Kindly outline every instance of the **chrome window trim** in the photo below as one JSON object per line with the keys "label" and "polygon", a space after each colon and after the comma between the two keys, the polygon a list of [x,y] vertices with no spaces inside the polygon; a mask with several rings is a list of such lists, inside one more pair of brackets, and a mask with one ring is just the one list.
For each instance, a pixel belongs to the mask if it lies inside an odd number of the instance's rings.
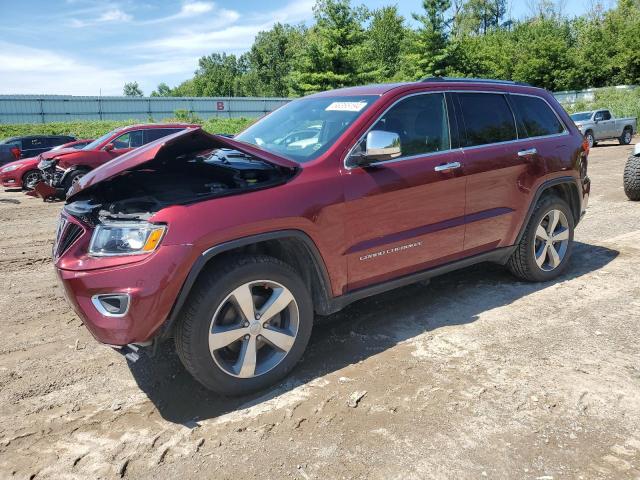
{"label": "chrome window trim", "polygon": [[[514,118],[514,124],[516,128],[517,139],[480,145],[451,149],[404,157],[391,160],[373,163],[372,165],[382,165],[420,158],[428,157],[444,153],[469,150],[488,147],[498,145],[504,145],[514,143],[524,142],[537,139],[544,139],[570,135],[569,131],[565,123],[547,100],[541,96],[527,93],[500,91],[470,90],[435,90],[433,91],[425,91],[413,93],[402,97],[394,102],[377,117],[372,124],[354,144],[349,150],[343,160],[343,165],[346,171],[350,171],[361,167],[348,165],[347,161],[352,154],[357,145],[362,141],[373,127],[388,111],[401,101],[412,96],[440,93],[445,94],[448,92],[453,93],[486,93],[504,95],[516,95],[532,97],[544,101],[554,114],[563,128],[563,132],[554,134],[539,136],[520,138],[517,126],[517,120],[512,107],[508,105]],[[447,118],[449,126],[449,140],[451,146],[451,133],[450,120],[447,103],[445,100],[445,108],[447,112]]]}

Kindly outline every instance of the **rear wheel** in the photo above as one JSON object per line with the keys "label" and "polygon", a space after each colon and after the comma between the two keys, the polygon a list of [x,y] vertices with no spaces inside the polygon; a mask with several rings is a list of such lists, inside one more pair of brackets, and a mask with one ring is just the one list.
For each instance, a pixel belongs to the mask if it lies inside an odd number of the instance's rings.
{"label": "rear wheel", "polygon": [[30,170],[25,173],[22,178],[22,184],[23,188],[28,189],[33,189],[36,184],[42,180],[42,173],[38,170]]}
{"label": "rear wheel", "polygon": [[301,278],[290,266],[272,257],[260,255],[249,255],[231,258],[203,273],[189,298],[183,318],[176,328],[176,348],[185,368],[206,388],[225,395],[243,395],[271,386],[291,371],[303,354],[311,333],[314,315],[311,297]]}
{"label": "rear wheel", "polygon": [[619,143],[623,145],[627,145],[631,143],[632,137],[632,132],[631,128],[627,127],[623,130],[622,134],[619,138]]}
{"label": "rear wheel", "polygon": [[538,203],[531,217],[521,240],[517,246],[508,263],[508,267],[512,273],[522,279],[530,281],[548,281],[562,274],[567,267],[573,246],[574,220],[570,207],[563,199],[550,195],[542,198]]}
{"label": "rear wheel", "polygon": [[640,157],[631,155],[628,159],[625,167],[623,179],[624,189],[625,193],[630,200],[636,201],[640,200]]}

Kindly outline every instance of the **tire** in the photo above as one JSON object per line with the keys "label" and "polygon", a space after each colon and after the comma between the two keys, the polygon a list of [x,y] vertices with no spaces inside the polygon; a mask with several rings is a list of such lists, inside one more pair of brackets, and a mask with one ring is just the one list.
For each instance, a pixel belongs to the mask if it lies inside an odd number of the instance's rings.
{"label": "tire", "polygon": [[[195,379],[208,389],[226,396],[236,396],[248,394],[271,386],[287,375],[301,358],[310,338],[314,317],[314,311],[311,297],[303,281],[293,268],[278,259],[263,255],[244,255],[227,258],[201,274],[184,307],[182,318],[176,327],[175,338],[177,352],[183,364]],[[288,304],[268,321],[267,327],[255,325],[264,321],[259,314],[267,303],[274,298],[278,287],[292,296]],[[272,338],[273,331],[287,333],[287,351],[279,349],[264,338]],[[252,309],[257,315],[245,315],[234,294],[240,298],[251,299]],[[234,330],[234,341],[221,347],[210,346],[215,336],[222,345],[230,340],[226,337],[221,343],[219,334]],[[245,363],[240,359],[251,358],[249,345],[256,345],[254,370],[245,371]],[[237,292],[251,292],[250,296],[242,297]],[[278,328],[273,323],[279,323]]]}
{"label": "tire", "polygon": [[597,141],[596,143],[595,138],[592,131],[590,130],[586,132],[584,136],[588,143],[590,149],[596,146],[597,145]]}
{"label": "tire", "polygon": [[623,178],[624,190],[627,197],[633,201],[640,201],[640,157],[631,155],[628,159],[625,166]]}
{"label": "tire", "polygon": [[38,170],[29,170],[23,175],[22,180],[22,189],[32,189],[38,181],[42,180],[42,173]]}
{"label": "tire", "polygon": [[66,179],[65,177],[64,186],[64,190],[67,194],[68,193],[72,186],[80,180],[87,172],[82,170],[76,170],[71,173]]}
{"label": "tire", "polygon": [[[567,268],[573,248],[573,241],[575,222],[572,212],[568,204],[562,199],[553,195],[544,195],[538,202],[522,236],[507,264],[510,271],[522,280],[539,282],[552,280],[563,273]],[[552,242],[553,248],[548,246],[549,242],[543,240],[539,233],[538,227],[543,228],[548,237],[552,212],[561,212],[562,215],[556,214],[558,218],[553,237],[559,239]],[[540,258],[545,262],[541,265],[535,259]],[[557,253],[557,257],[551,254],[552,250]],[[539,257],[538,252],[542,253]]]}
{"label": "tire", "polygon": [[622,145],[626,145],[630,144],[632,139],[633,133],[631,129],[632,128],[626,127],[623,131],[622,135],[618,139],[620,144]]}

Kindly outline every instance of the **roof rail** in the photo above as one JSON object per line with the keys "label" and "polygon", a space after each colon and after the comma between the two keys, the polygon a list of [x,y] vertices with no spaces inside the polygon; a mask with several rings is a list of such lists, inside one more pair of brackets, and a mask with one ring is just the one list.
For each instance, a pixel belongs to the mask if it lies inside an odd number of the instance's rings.
{"label": "roof rail", "polygon": [[521,82],[506,80],[495,79],[477,78],[470,78],[448,77],[427,77],[420,80],[422,82],[472,82],[476,83],[499,84],[505,84],[527,86],[533,86],[530,84],[525,82]]}

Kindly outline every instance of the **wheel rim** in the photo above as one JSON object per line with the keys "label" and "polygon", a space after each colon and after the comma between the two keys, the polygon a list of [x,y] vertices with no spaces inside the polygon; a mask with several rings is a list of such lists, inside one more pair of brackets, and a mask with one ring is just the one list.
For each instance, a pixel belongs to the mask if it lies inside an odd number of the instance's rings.
{"label": "wheel rim", "polygon": [[588,134],[587,136],[587,140],[589,145],[589,147],[593,147],[594,138],[593,138],[592,134]]}
{"label": "wheel rim", "polygon": [[226,373],[237,378],[253,378],[269,372],[282,362],[294,345],[299,329],[299,309],[293,294],[284,286],[274,281],[266,280],[256,280],[242,285],[233,290],[221,303],[214,314],[210,325],[208,342],[213,361]]}
{"label": "wheel rim", "polygon": [[28,188],[33,188],[36,183],[41,179],[41,175],[39,173],[35,172],[29,172],[25,177],[24,181],[24,185]]}
{"label": "wheel rim", "polygon": [[564,213],[559,210],[555,209],[546,213],[542,218],[536,230],[535,242],[533,247],[535,260],[538,267],[544,271],[551,271],[557,268],[563,261],[567,251],[569,243],[570,229],[568,220]]}
{"label": "wheel rim", "polygon": [[73,185],[77,184],[84,175],[85,174],[80,174],[82,175],[78,175],[74,177],[73,176],[72,183],[71,181],[72,185]]}
{"label": "wheel rim", "polygon": [[624,132],[626,133],[625,134],[624,138],[626,143],[630,143],[631,139],[631,134],[628,130]]}

